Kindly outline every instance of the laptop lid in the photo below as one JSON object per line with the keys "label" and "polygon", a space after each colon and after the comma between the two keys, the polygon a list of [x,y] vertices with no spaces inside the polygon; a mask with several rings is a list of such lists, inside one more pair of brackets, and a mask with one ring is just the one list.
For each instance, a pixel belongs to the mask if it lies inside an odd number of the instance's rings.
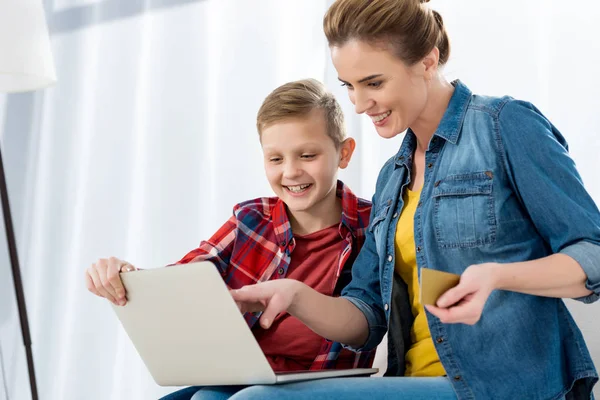
{"label": "laptop lid", "polygon": [[115,312],[155,381],[162,386],[207,385],[230,385],[271,384],[276,382],[276,377],[261,349],[235,303],[215,266],[209,262],[201,262],[155,269],[143,270],[120,274],[127,292],[128,303],[123,307],[113,306]]}

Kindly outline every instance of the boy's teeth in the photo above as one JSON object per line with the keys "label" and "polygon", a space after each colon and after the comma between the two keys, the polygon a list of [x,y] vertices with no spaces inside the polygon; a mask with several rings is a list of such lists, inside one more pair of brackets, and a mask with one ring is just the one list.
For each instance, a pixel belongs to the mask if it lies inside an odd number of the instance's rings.
{"label": "boy's teeth", "polygon": [[303,184],[305,185],[291,186],[287,186],[288,189],[293,192],[299,192],[304,190],[310,186],[310,184]]}
{"label": "boy's teeth", "polygon": [[372,117],[372,119],[374,122],[378,122],[384,119],[391,114],[391,111],[387,111],[386,113],[376,116]]}

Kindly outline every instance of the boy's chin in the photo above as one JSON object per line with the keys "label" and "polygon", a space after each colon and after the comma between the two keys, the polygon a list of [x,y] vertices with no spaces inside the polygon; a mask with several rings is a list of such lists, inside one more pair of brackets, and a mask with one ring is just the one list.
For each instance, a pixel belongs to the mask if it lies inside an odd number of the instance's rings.
{"label": "boy's chin", "polygon": [[305,202],[301,202],[292,200],[290,201],[287,199],[285,199],[284,202],[289,210],[293,212],[304,212],[309,210],[310,209],[310,205]]}
{"label": "boy's chin", "polygon": [[309,212],[313,205],[313,202],[308,199],[302,199],[290,198],[288,197],[283,199],[283,200],[287,207],[289,211],[294,212]]}

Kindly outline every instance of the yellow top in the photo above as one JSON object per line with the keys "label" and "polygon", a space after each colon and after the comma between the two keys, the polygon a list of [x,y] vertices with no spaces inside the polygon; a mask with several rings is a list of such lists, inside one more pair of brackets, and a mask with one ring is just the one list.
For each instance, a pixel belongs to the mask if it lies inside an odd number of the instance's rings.
{"label": "yellow top", "polygon": [[423,376],[430,377],[447,375],[440,361],[432,340],[425,314],[424,308],[420,302],[420,293],[414,236],[414,216],[420,197],[421,191],[406,190],[403,196],[404,206],[398,221],[395,236],[395,252],[396,256],[395,269],[407,285],[409,298],[411,303],[411,309],[415,319],[410,333],[411,337],[411,344],[406,354],[406,376]]}

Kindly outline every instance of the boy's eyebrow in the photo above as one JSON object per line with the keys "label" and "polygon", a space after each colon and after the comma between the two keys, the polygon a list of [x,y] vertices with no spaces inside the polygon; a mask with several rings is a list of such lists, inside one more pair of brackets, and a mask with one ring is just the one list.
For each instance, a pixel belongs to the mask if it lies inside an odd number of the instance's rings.
{"label": "boy's eyebrow", "polygon": [[[366,81],[368,81],[374,79],[383,75],[384,74],[375,74],[366,77],[359,80],[358,83],[362,83]],[[345,81],[338,77],[338,80],[342,82],[342,83],[349,83]]]}

